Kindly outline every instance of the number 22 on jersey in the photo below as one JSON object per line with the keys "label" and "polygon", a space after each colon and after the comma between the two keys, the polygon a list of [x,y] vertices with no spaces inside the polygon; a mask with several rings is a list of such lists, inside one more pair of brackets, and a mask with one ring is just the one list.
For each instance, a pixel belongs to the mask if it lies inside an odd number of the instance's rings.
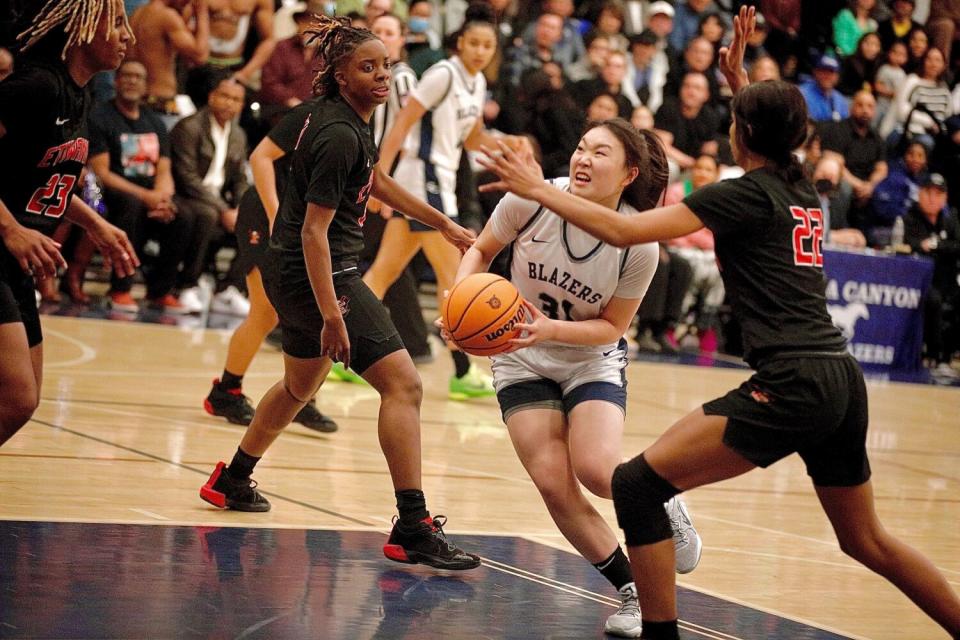
{"label": "number 22 on jersey", "polygon": [[794,264],[798,266],[811,266],[822,268],[823,264],[823,258],[821,250],[823,230],[823,211],[818,208],[806,209],[796,206],[792,206],[789,211],[797,223],[793,230],[792,239],[794,258]]}

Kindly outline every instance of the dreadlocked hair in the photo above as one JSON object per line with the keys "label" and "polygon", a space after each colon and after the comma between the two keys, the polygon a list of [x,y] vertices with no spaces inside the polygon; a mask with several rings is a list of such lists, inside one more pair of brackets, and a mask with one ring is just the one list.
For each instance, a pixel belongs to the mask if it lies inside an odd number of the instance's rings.
{"label": "dreadlocked hair", "polygon": [[335,95],[339,93],[339,86],[335,77],[335,71],[344,60],[351,56],[357,47],[363,43],[377,38],[369,30],[352,27],[348,17],[331,17],[323,15],[315,15],[311,28],[305,32],[309,35],[308,46],[316,42],[315,59],[318,63],[317,73],[313,82],[313,91],[316,96]]}
{"label": "dreadlocked hair", "polygon": [[603,127],[612,133],[620,142],[624,148],[626,168],[636,167],[638,171],[637,177],[625,187],[622,196],[623,200],[640,212],[657,207],[668,184],[669,174],[668,161],[662,144],[656,134],[649,130],[638,130],[621,117],[602,121],[592,121],[587,124],[583,134],[597,127]]}
{"label": "dreadlocked hair", "polygon": [[17,41],[22,42],[20,53],[26,52],[45,40],[48,36],[65,40],[59,55],[60,59],[65,61],[69,49],[91,43],[95,36],[99,22],[106,11],[107,24],[111,25],[108,33],[112,32],[114,22],[121,14],[124,18],[124,28],[129,28],[122,0],[47,0],[43,7],[32,21],[29,27],[17,36]]}

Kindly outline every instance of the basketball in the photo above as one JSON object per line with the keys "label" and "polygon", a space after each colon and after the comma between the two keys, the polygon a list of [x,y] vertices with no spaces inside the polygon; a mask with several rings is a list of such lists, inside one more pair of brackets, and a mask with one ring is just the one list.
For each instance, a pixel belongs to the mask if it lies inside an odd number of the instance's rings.
{"label": "basketball", "polygon": [[449,293],[443,306],[442,315],[444,325],[456,344],[465,352],[473,355],[490,356],[501,352],[508,348],[510,339],[519,336],[519,331],[513,328],[524,320],[525,314],[520,293],[512,283],[502,277],[488,273],[477,273],[469,276],[457,284]]}

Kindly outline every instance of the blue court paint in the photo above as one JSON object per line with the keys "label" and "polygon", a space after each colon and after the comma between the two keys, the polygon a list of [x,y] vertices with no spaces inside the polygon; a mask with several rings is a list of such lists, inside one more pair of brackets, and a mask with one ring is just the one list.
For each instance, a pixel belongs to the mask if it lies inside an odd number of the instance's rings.
{"label": "blue court paint", "polygon": [[[519,538],[458,535],[456,542],[488,559],[490,564],[469,572],[443,572],[389,562],[380,553],[386,534],[370,532],[0,521],[0,638],[95,638],[378,639],[601,639],[603,622],[613,611],[612,589],[588,563],[575,556]],[[686,589],[680,589],[682,638],[833,640],[841,636]]]}

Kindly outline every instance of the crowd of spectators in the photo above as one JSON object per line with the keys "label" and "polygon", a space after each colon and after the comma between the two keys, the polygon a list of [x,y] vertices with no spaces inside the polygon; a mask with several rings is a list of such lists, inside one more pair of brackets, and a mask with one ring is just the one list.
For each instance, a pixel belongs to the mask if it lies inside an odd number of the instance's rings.
{"label": "crowd of spectators", "polygon": [[[705,184],[737,174],[727,141],[731,92],[718,68],[718,53],[729,39],[733,15],[744,3],[758,6],[758,23],[745,55],[751,80],[782,79],[797,83],[808,104],[811,121],[808,140],[799,151],[824,204],[827,241],[840,245],[911,251],[934,257],[937,271],[927,310],[927,358],[946,363],[958,347],[960,295],[956,206],[960,200],[960,46],[960,0],[672,0],[484,0],[493,8],[501,49],[485,72],[490,90],[484,114],[488,128],[532,138],[540,149],[547,177],[563,175],[586,119],[620,116],[658,133],[670,158],[672,185],[666,198],[671,202]],[[445,55],[467,0],[310,0],[127,0],[130,19],[138,42],[119,72],[95,85],[102,100],[91,120],[91,170],[100,182],[107,216],[130,234],[146,257],[143,272],[148,301],[173,313],[194,313],[212,302],[203,298],[204,272],[219,310],[243,314],[242,278],[213,260],[218,249],[232,244],[237,202],[249,180],[245,156],[281,114],[311,96],[313,50],[304,35],[311,13],[336,12],[364,27],[388,11],[404,22],[407,61],[418,75]],[[663,266],[641,311],[640,344],[651,350],[674,351],[683,346],[711,350],[722,344],[723,290],[712,263],[712,236],[704,234],[663,247]],[[136,309],[128,280],[114,280],[109,297],[117,309]],[[457,190],[466,214],[488,210],[470,187]],[[15,63],[14,56],[0,47],[0,79]],[[85,299],[75,271],[63,291]],[[82,241],[75,244],[80,268],[84,266]],[[471,186],[476,176],[463,175],[462,181]],[[905,228],[902,240],[893,230]]]}

